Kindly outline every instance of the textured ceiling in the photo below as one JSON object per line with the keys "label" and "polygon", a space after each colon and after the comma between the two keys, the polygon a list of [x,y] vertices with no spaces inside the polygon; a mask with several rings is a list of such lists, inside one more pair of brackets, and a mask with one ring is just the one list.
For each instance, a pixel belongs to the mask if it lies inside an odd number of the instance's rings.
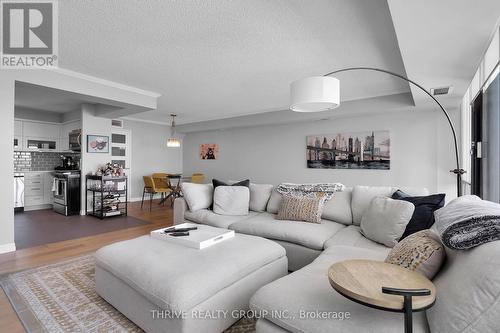
{"label": "textured ceiling", "polygon": [[[349,66],[365,65],[384,68],[401,73],[405,72],[386,0],[251,0],[198,0],[176,1],[154,0],[141,1],[125,0],[65,0],[59,2],[59,65],[64,68],[160,93],[158,110],[133,116],[149,120],[168,121],[168,113],[179,113],[179,123],[186,123],[282,110],[288,107],[290,82],[306,76],[323,74],[332,70]],[[408,92],[408,85],[385,75],[373,73],[351,73],[340,76],[342,83],[342,100],[350,100]]]}

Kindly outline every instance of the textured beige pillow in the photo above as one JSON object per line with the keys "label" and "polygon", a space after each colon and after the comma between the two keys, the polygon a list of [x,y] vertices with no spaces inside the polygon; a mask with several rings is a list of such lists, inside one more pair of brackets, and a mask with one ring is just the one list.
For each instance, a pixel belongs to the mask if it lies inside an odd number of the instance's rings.
{"label": "textured beige pillow", "polygon": [[445,257],[445,251],[437,235],[429,229],[426,229],[415,233],[407,237],[397,244],[390,252],[384,262],[401,266],[410,270],[419,272],[431,280],[435,276],[443,264]]}
{"label": "textured beige pillow", "polygon": [[310,198],[302,197],[284,196],[279,209],[277,217],[278,220],[287,220],[302,221],[316,223],[321,223],[321,217],[326,197],[322,194],[318,194],[317,197]]}

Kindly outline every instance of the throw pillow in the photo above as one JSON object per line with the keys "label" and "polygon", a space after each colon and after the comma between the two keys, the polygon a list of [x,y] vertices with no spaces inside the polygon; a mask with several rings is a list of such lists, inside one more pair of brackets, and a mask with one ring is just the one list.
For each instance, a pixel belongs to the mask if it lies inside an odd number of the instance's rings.
{"label": "throw pillow", "polygon": [[443,263],[445,258],[445,250],[439,239],[439,237],[430,230],[421,230],[407,237],[396,245],[390,252],[384,262],[401,266],[410,270],[419,272],[428,278],[431,279],[437,274]]}
{"label": "throw pillow", "polygon": [[[243,181],[227,183],[216,179],[212,179],[213,188],[214,192],[215,190],[218,186],[242,186],[249,187],[250,183],[250,182],[248,179]],[[213,209],[213,202],[212,205],[211,204],[210,209]]]}
{"label": "throw pillow", "polygon": [[217,186],[214,192],[214,198],[213,209],[214,213],[222,215],[248,215],[249,211],[250,192],[248,187],[244,186]]}
{"label": "throw pillow", "polygon": [[211,206],[213,197],[213,188],[212,184],[204,184],[186,183],[182,183],[181,187],[184,198],[187,204],[190,211],[196,211],[202,209],[207,209]]}
{"label": "throw pillow", "polygon": [[321,217],[325,201],[325,196],[320,194],[315,197],[302,197],[284,196],[282,201],[276,218],[279,220],[288,220],[309,222],[316,223],[321,223]]}
{"label": "throw pillow", "polygon": [[216,179],[213,179],[212,182],[214,189],[214,190],[219,186],[242,186],[249,187],[250,185],[250,180],[248,179],[237,182],[234,182],[230,184]]}
{"label": "throw pillow", "polygon": [[415,210],[412,217],[405,230],[400,240],[400,241],[412,234],[421,230],[429,229],[434,223],[434,212],[438,209],[443,207],[445,202],[445,194],[437,194],[426,196],[411,196],[398,189],[392,196],[393,199],[407,201],[413,203],[415,206]]}
{"label": "throw pillow", "polygon": [[381,197],[377,197],[372,200],[370,205],[362,217],[360,226],[362,234],[369,239],[385,245],[389,247],[394,247],[402,235],[413,214],[415,207],[412,203],[406,201],[396,200],[389,198]]}

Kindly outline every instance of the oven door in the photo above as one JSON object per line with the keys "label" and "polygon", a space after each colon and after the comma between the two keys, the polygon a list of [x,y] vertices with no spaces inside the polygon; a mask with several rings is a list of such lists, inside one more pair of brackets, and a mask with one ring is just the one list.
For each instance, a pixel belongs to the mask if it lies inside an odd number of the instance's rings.
{"label": "oven door", "polygon": [[54,203],[61,205],[66,205],[67,203],[67,194],[66,196],[67,190],[67,179],[63,178],[55,178],[55,185],[54,199]]}

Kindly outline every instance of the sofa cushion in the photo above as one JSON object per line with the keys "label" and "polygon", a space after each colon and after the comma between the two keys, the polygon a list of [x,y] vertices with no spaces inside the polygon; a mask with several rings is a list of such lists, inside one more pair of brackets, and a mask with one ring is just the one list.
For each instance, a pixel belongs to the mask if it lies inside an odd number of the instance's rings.
{"label": "sofa cushion", "polygon": [[386,187],[364,186],[356,186],[353,188],[351,205],[353,217],[353,223],[356,225],[360,225],[363,216],[365,212],[369,207],[372,200],[376,197],[389,197],[393,192],[392,187]]}
{"label": "sofa cushion", "polygon": [[352,190],[351,188],[347,188],[342,191],[334,193],[332,198],[325,203],[323,210],[322,218],[340,223],[347,225],[351,225],[353,220],[351,206]]}
{"label": "sofa cushion", "polygon": [[[291,332],[360,332],[401,333],[403,326],[403,319],[400,313],[382,311],[364,306],[350,300],[337,293],[330,285],[327,275],[328,268],[334,263],[350,259],[367,259],[384,261],[385,253],[360,248],[341,246],[336,246],[331,253],[323,253],[312,263],[298,271],[294,272],[263,287],[250,299],[250,309],[263,313],[267,312],[266,319]],[[343,320],[305,317],[300,311],[313,314],[318,311],[322,314],[335,313],[340,314],[350,312],[350,318]],[[413,316],[413,326],[414,332],[428,332],[424,312],[415,312]],[[280,313],[281,310],[286,316],[272,316],[273,313]]]}
{"label": "sofa cushion", "polygon": [[179,311],[187,311],[202,302],[251,273],[285,256],[285,250],[274,242],[261,238],[244,235],[235,235],[235,237],[203,250],[195,249],[179,245],[162,240],[152,239],[149,235],[105,246],[95,253],[96,265],[106,270],[123,281],[154,304],[165,310]]}
{"label": "sofa cushion", "polygon": [[273,185],[269,184],[258,184],[250,183],[250,210],[258,212],[262,212],[266,211],[267,205],[271,195],[273,189]]}
{"label": "sofa cushion", "polygon": [[381,196],[384,197],[391,197],[393,193],[399,189],[409,195],[414,196],[419,196],[428,195],[428,190],[424,188],[404,187],[399,188],[391,187],[369,186],[356,186],[353,188],[351,205],[353,218],[353,224],[360,225],[362,216],[363,216],[365,211],[370,205],[373,198]]}
{"label": "sofa cushion", "polygon": [[340,246],[349,246],[367,249],[379,252],[384,253],[385,257],[390,252],[391,248],[387,247],[382,244],[377,243],[364,237],[361,233],[360,227],[352,225],[341,230],[331,237],[325,244],[325,252],[329,252],[331,247]]}
{"label": "sofa cushion", "polygon": [[276,188],[274,188],[271,193],[271,194],[270,198],[268,202],[266,211],[271,214],[277,214],[281,205],[282,200],[282,196],[281,194],[277,192]]}
{"label": "sofa cushion", "polygon": [[434,306],[427,310],[427,317],[431,331],[452,333],[457,332],[499,332],[498,318],[500,314],[500,241],[494,241],[469,250],[451,250],[446,247],[447,261],[433,281],[438,291],[438,295]]}
{"label": "sofa cushion", "polygon": [[251,212],[247,215],[241,216],[221,215],[217,214],[212,211],[208,209],[203,209],[194,212],[190,211],[185,211],[184,216],[185,219],[196,223],[208,225],[221,228],[227,228],[233,223],[238,221],[242,221],[254,216],[260,214],[256,212]]}
{"label": "sofa cushion", "polygon": [[414,204],[406,201],[396,200],[384,197],[375,197],[372,201],[369,207],[365,212],[361,221],[361,230],[364,236],[372,240],[390,247],[394,247],[404,232],[407,224],[409,223],[415,209]]}
{"label": "sofa cushion", "polygon": [[196,211],[201,209],[205,209],[209,208],[212,204],[213,198],[213,188],[212,184],[205,184],[185,183],[181,183],[182,191],[185,200],[188,206],[191,211]]}
{"label": "sofa cushion", "polygon": [[249,211],[250,192],[248,187],[242,186],[236,186],[217,186],[214,191],[214,198],[213,209],[214,213],[222,215],[248,215]]}
{"label": "sofa cushion", "polygon": [[236,232],[264,237],[271,239],[280,240],[302,245],[311,249],[322,250],[325,242],[337,232],[346,226],[335,222],[323,220],[320,224],[286,220],[277,220],[276,215],[268,213],[261,213],[258,215],[232,224],[228,227]]}

